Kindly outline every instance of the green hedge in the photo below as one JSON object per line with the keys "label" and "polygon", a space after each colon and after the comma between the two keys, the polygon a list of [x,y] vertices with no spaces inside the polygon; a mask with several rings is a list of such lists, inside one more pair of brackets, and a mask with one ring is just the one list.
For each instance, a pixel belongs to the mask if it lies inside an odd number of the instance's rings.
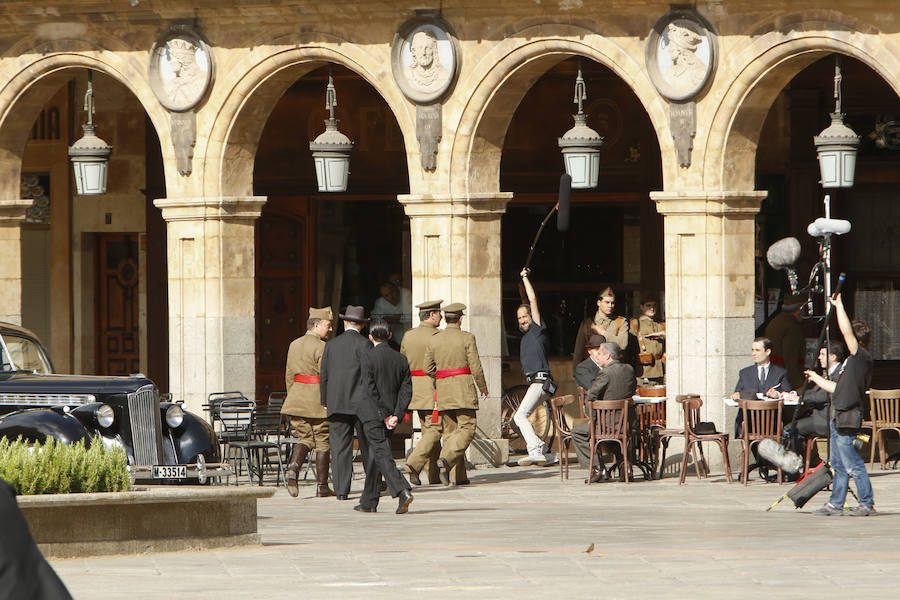
{"label": "green hedge", "polygon": [[100,442],[86,446],[83,441],[71,445],[58,442],[50,437],[44,444],[2,438],[0,442],[0,475],[21,495],[87,492],[125,491],[131,489],[125,452],[120,448],[107,449]]}

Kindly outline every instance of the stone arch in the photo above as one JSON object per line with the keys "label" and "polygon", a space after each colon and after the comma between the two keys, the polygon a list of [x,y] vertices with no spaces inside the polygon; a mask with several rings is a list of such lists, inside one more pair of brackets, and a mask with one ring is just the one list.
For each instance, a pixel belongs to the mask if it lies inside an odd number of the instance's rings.
{"label": "stone arch", "polygon": [[788,35],[772,32],[759,39],[741,55],[732,55],[736,64],[745,64],[722,95],[711,122],[704,160],[704,188],[709,191],[754,190],[756,152],[764,121],[775,99],[785,86],[802,70],[817,60],[830,53],[838,53],[858,59],[879,74],[896,92],[900,91],[900,47],[874,36],[846,30],[838,23],[815,23],[798,26]]}
{"label": "stone arch", "polygon": [[[33,123],[45,104],[71,76],[68,71],[77,68],[87,68],[102,72],[125,86],[138,100],[151,119],[162,144],[169,140],[168,117],[153,95],[145,79],[141,77],[134,67],[121,59],[117,54],[105,52],[100,48],[81,40],[59,40],[53,43],[53,53],[44,55],[37,53],[23,55],[36,57],[31,62],[16,64],[17,71],[2,78],[6,83],[0,89],[0,170],[8,174],[0,184],[0,199],[18,198],[22,155]],[[84,50],[86,45],[92,49]],[[0,66],[0,72],[6,71]]]}
{"label": "stone arch", "polygon": [[457,88],[474,90],[463,108],[451,153],[450,178],[451,191],[455,196],[473,193],[491,193],[499,191],[500,161],[504,139],[516,106],[539,77],[556,64],[573,55],[584,56],[608,67],[628,84],[646,111],[656,131],[661,152],[664,181],[674,176],[678,169],[671,137],[661,132],[669,132],[666,104],[648,79],[644,65],[632,56],[637,49],[627,50],[610,39],[580,27],[558,24],[544,25],[532,32],[528,29],[519,32],[519,37],[501,42],[479,62],[465,79],[457,83]]}
{"label": "stone arch", "polygon": [[396,86],[384,84],[393,81],[388,60],[381,60],[342,40],[335,40],[334,48],[317,43],[300,47],[290,46],[270,54],[259,48],[255,49],[247,59],[235,67],[233,72],[242,74],[226,88],[216,100],[219,108],[211,129],[204,155],[207,159],[202,178],[202,190],[197,190],[201,196],[239,197],[252,195],[254,161],[260,138],[268,117],[281,97],[291,85],[306,74],[331,62],[344,66],[362,77],[382,96],[400,125],[406,147],[410,147],[409,138],[415,136],[415,118],[411,113],[411,106],[402,96]]}

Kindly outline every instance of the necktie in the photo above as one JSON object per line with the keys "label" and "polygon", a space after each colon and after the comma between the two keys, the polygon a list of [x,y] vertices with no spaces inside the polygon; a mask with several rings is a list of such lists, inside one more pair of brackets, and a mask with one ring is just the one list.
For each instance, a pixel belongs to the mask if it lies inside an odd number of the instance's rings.
{"label": "necktie", "polygon": [[760,383],[764,383],[766,378],[765,367],[761,366],[758,369],[759,375],[758,373]]}

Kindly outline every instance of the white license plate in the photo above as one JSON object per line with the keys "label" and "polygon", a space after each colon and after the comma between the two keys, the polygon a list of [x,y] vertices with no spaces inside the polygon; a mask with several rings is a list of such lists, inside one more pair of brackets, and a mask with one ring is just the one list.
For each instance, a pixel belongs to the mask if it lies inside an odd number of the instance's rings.
{"label": "white license plate", "polygon": [[157,479],[183,479],[187,477],[187,473],[186,466],[152,466],[152,478]]}

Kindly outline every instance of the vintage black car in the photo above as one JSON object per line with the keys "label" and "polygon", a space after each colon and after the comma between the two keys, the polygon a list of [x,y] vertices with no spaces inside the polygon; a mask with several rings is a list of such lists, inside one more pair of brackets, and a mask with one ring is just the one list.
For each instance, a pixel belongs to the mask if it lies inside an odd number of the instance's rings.
{"label": "vintage black car", "polygon": [[124,448],[127,456],[129,470],[134,481],[167,483],[182,481],[203,483],[214,477],[231,474],[231,466],[221,463],[219,445],[215,433],[207,421],[183,410],[180,404],[160,401],[160,394],[152,381],[139,374],[126,377],[69,375],[54,374],[50,359],[36,336],[27,329],[0,322],[0,436],[42,442],[51,437],[68,444],[83,440]]}

